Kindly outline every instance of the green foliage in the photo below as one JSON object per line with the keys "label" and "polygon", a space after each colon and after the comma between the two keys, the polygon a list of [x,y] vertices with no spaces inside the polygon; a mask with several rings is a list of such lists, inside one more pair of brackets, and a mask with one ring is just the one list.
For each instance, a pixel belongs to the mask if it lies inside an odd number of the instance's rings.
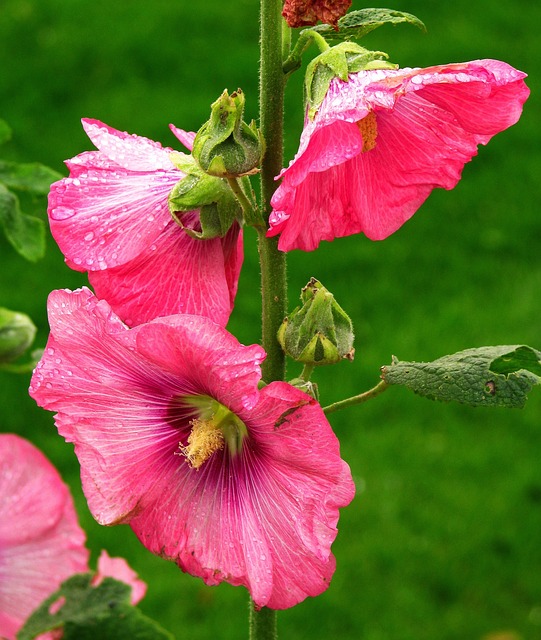
{"label": "green foliage", "polygon": [[33,263],[43,257],[45,250],[45,223],[40,219],[23,213],[20,208],[19,198],[0,183],[0,225],[3,229],[7,239],[20,255]]}
{"label": "green foliage", "polygon": [[10,189],[29,192],[36,195],[47,195],[49,191],[51,183],[58,180],[62,177],[59,173],[39,163],[20,163],[4,161],[0,160],[0,182]]}
{"label": "green foliage", "polygon": [[12,132],[9,126],[4,120],[0,119],[0,145],[5,143],[6,142],[11,139]]}
{"label": "green foliage", "polygon": [[338,30],[333,29],[330,25],[323,24],[312,28],[329,39],[334,40],[341,40],[360,39],[372,31],[386,24],[391,24],[396,25],[402,23],[407,23],[415,26],[423,31],[427,31],[424,23],[417,17],[409,13],[382,8],[368,8],[348,13],[338,20]]}
{"label": "green foliage", "polygon": [[57,591],[46,600],[42,604],[28,619],[17,635],[17,640],[31,640],[44,632],[62,630],[64,640],[140,640],[172,640],[173,636],[130,604],[130,596],[131,588],[126,584],[109,577],[105,578],[98,586],[91,585],[92,574],[77,574],[65,581]]}
{"label": "green foliage", "polygon": [[[23,257],[30,261],[34,262],[43,257],[45,250],[45,225],[42,219],[22,213],[18,197],[12,192],[13,188],[18,191],[28,192],[33,195],[47,195],[51,183],[61,177],[58,173],[38,163],[28,163],[24,164],[0,160],[0,227],[3,227],[6,237],[16,251]],[[0,119],[0,144],[7,142],[11,136],[11,131],[6,122]]]}
{"label": "green foliage", "polygon": [[420,395],[434,400],[447,401],[455,401],[473,406],[522,408],[532,387],[541,382],[541,352],[526,346],[498,346],[470,349],[440,358],[430,363],[418,362],[402,362],[394,357],[392,364],[382,368],[382,378],[390,385],[403,385]]}

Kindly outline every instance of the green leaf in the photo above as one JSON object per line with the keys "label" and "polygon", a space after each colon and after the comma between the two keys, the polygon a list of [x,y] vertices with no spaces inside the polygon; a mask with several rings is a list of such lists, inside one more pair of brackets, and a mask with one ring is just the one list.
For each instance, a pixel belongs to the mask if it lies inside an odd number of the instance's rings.
{"label": "green leaf", "polygon": [[11,139],[11,133],[12,135],[11,129],[7,123],[4,120],[0,119],[0,145],[5,143]]}
{"label": "green leaf", "polygon": [[523,345],[498,346],[470,349],[446,356],[429,363],[409,362],[402,362],[393,357],[392,365],[382,367],[382,379],[388,384],[402,385],[427,398],[442,401],[456,401],[473,406],[482,406],[522,408],[532,387],[541,382],[541,352]]}
{"label": "green leaf", "polygon": [[12,189],[28,191],[33,194],[40,195],[47,195],[49,191],[51,183],[62,178],[60,174],[53,170],[39,163],[27,163],[25,164],[0,160],[0,182]]}
{"label": "green leaf", "polygon": [[28,619],[17,635],[17,640],[31,640],[40,634],[53,630],[62,630],[64,640],[160,640],[172,640],[173,636],[130,604],[130,588],[127,584],[107,577],[97,587],[91,584],[92,574],[77,574],[66,580],[56,592],[46,600],[41,605]]}
{"label": "green leaf", "polygon": [[43,221],[35,217],[24,214],[20,209],[18,198],[0,183],[0,227],[3,227],[6,237],[18,253],[28,260],[34,262],[43,257],[45,250],[45,225]]}
{"label": "green leaf", "polygon": [[325,38],[332,40],[344,40],[357,39],[361,38],[377,28],[389,23],[395,25],[401,23],[408,23],[414,25],[423,31],[427,31],[424,23],[414,15],[404,12],[381,8],[367,8],[348,13],[338,21],[338,31],[335,31],[332,26],[324,24],[312,27],[311,30],[316,31],[325,36]]}

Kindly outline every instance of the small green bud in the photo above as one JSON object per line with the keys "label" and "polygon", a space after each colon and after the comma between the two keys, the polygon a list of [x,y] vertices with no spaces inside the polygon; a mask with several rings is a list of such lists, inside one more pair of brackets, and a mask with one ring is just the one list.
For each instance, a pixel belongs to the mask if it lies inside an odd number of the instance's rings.
{"label": "small green bud", "polygon": [[222,178],[232,178],[253,174],[258,172],[264,150],[261,134],[253,121],[248,125],[242,119],[245,103],[244,93],[239,89],[230,96],[226,90],[211,106],[211,117],[199,130],[196,135],[193,146],[192,154],[205,173]]}
{"label": "small green bud", "polygon": [[332,47],[322,53],[312,60],[307,67],[305,78],[305,92],[307,103],[309,108],[308,113],[309,117],[313,119],[330,86],[331,81],[336,77],[347,82],[350,73],[355,73],[367,69],[394,69],[398,66],[388,62],[386,53],[379,51],[371,51],[352,42],[346,41]]}
{"label": "small green bud", "polygon": [[349,317],[336,301],[333,295],[316,279],[312,278],[302,290],[301,295],[302,306],[295,309],[283,322],[278,332],[278,340],[285,353],[297,361],[305,364],[316,365],[333,364],[345,358],[351,360],[354,356],[353,342],[354,338],[352,323]]}
{"label": "small green bud", "polygon": [[26,351],[32,343],[35,337],[36,331],[36,327],[28,316],[22,313],[16,312],[0,307],[0,364],[5,364],[14,361]]}

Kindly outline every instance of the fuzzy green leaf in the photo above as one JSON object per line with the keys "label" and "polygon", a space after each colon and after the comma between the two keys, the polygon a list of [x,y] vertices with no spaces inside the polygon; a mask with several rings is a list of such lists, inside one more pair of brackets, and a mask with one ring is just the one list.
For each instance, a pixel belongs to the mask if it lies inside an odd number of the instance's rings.
{"label": "fuzzy green leaf", "polygon": [[34,262],[43,257],[45,250],[45,224],[41,219],[24,214],[20,209],[18,198],[0,183],[0,227],[3,227],[6,237],[18,253],[28,260]]}
{"label": "fuzzy green leaf", "polygon": [[58,180],[62,177],[59,173],[39,163],[19,163],[0,160],[0,182],[11,189],[27,191],[36,195],[47,195],[49,191],[51,183]]}
{"label": "fuzzy green leaf", "polygon": [[442,401],[455,401],[473,406],[482,406],[522,408],[532,387],[541,382],[541,352],[525,345],[499,346],[470,349],[446,356],[429,363],[409,362],[402,362],[393,357],[392,365],[382,367],[382,379],[388,384],[402,385],[427,398]]}
{"label": "fuzzy green leaf", "polygon": [[37,636],[51,630],[63,630],[63,640],[145,640],[172,640],[173,636],[130,604],[130,588],[127,584],[107,577],[97,587],[91,584],[92,574],[77,574],[65,581],[57,592],[51,596],[31,615],[17,635],[17,640],[32,640]]}
{"label": "fuzzy green leaf", "polygon": [[11,139],[11,133],[12,135],[11,129],[7,123],[4,120],[0,119],[0,145],[5,143]]}
{"label": "fuzzy green leaf", "polygon": [[345,40],[358,39],[363,37],[372,31],[386,24],[410,23],[423,31],[427,31],[424,23],[414,15],[404,12],[392,10],[384,8],[367,8],[348,13],[337,21],[338,31],[335,31],[332,26],[324,24],[313,27],[310,29],[318,32],[326,38],[332,40]]}

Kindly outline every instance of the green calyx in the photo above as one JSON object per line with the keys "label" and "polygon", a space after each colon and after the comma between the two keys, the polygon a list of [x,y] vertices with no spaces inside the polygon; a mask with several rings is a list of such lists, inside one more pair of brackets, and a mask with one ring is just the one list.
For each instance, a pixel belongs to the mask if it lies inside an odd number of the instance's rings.
{"label": "green calyx", "polygon": [[[173,152],[171,158],[175,165],[187,175],[177,183],[170,193],[168,199],[170,212],[176,222],[192,237],[200,239],[209,239],[225,236],[234,221],[242,219],[242,208],[226,180],[206,174],[196,163],[192,157],[184,154]],[[184,222],[183,213],[199,210],[200,231],[188,227]]]}
{"label": "green calyx", "polygon": [[348,80],[349,74],[365,70],[380,69],[396,69],[397,65],[388,62],[386,53],[379,51],[371,51],[354,43],[346,41],[332,47],[322,53],[312,60],[307,67],[305,78],[305,93],[309,117],[313,119],[326,94],[333,79],[337,77],[344,81]]}
{"label": "green calyx", "polygon": [[210,175],[222,178],[232,178],[253,174],[258,172],[264,150],[264,146],[261,135],[253,120],[249,125],[242,120],[245,103],[244,93],[239,89],[230,95],[226,90],[221,95],[211,106],[211,117],[199,130],[195,138],[192,154],[203,171]]}
{"label": "green calyx", "polygon": [[0,364],[4,364],[12,362],[21,356],[30,346],[35,338],[36,328],[31,319],[25,314],[0,307]]}
{"label": "green calyx", "polygon": [[313,277],[302,290],[301,295],[302,306],[296,308],[283,322],[278,332],[278,340],[285,353],[297,361],[307,365],[317,365],[334,364],[345,358],[352,361],[354,354],[353,342],[354,338],[353,327],[349,317],[336,301],[332,293],[327,290],[320,282]]}

